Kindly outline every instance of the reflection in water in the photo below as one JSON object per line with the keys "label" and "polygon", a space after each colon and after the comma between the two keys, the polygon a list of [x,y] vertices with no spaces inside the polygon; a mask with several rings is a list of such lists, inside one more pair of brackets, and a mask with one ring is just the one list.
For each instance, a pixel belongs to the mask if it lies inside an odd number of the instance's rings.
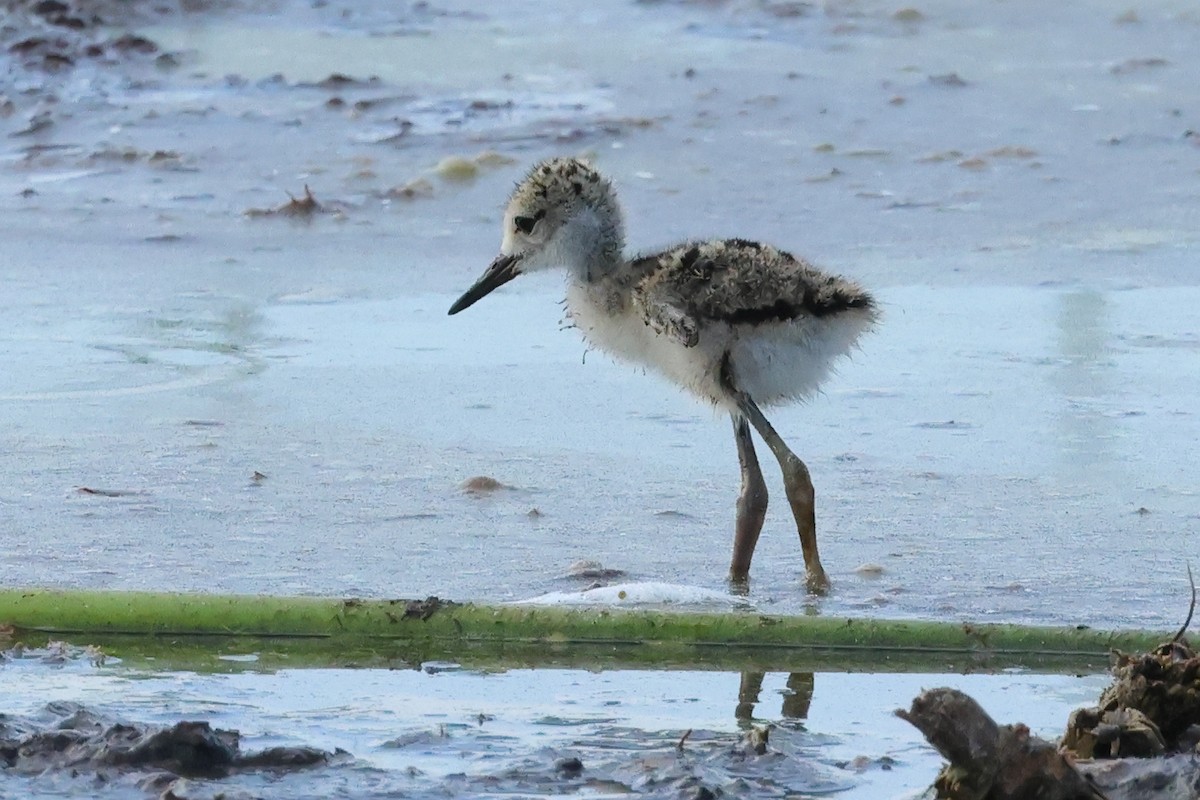
{"label": "reflection in water", "polygon": [[[794,672],[789,674],[786,684],[788,691],[784,696],[780,716],[785,719],[800,720],[807,719],[812,700],[816,674],[812,672]],[[745,671],[741,673],[735,717],[743,728],[748,726],[754,717],[754,708],[758,702],[765,676],[765,672]]]}
{"label": "reflection in water", "polygon": [[17,359],[0,388],[0,402],[40,402],[77,398],[91,401],[159,392],[183,391],[219,383],[236,383],[242,378],[263,372],[267,363],[262,355],[266,325],[258,307],[235,298],[181,295],[171,314],[139,311],[132,313],[115,308],[93,310],[79,322],[15,333],[23,347],[15,355],[7,337],[0,345],[8,357]]}
{"label": "reflection in water", "polygon": [[1092,476],[1098,468],[1111,466],[1114,461],[1109,443],[1115,434],[1111,418],[1097,402],[1113,393],[1111,372],[1115,366],[1109,345],[1112,335],[1108,301],[1102,293],[1093,289],[1060,294],[1056,319],[1056,344],[1059,367],[1049,379],[1065,402],[1058,420],[1059,453],[1067,473],[1085,472]]}
{"label": "reflection in water", "polygon": [[[139,319],[139,334],[132,341],[141,348],[150,348],[150,352],[176,353],[189,352],[232,354],[244,359],[252,372],[261,371],[262,365],[256,356],[265,339],[265,320],[257,305],[238,299],[219,297],[188,298],[180,298],[186,305],[178,309],[175,316],[152,315]],[[143,354],[144,360],[151,360],[150,354]]]}

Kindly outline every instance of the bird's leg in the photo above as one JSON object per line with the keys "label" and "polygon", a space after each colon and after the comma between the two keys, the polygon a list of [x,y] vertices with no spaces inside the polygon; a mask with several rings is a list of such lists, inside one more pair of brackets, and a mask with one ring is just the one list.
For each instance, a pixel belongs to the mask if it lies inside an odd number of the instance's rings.
{"label": "bird's leg", "polygon": [[750,565],[763,524],[768,504],[768,493],[754,448],[749,425],[742,415],[733,413],[732,418],[741,472],[741,490],[738,498],[732,561],[728,578],[737,587],[747,587]]}
{"label": "bird's leg", "polygon": [[806,586],[811,593],[823,594],[829,589],[829,582],[819,558],[817,546],[815,516],[815,493],[807,467],[788,447],[748,395],[739,392],[737,398],[738,406],[775,455],[781,467],[786,494],[798,528],[806,570]]}
{"label": "bird's leg", "polygon": [[828,591],[829,581],[819,559],[816,536],[815,513],[815,494],[807,467],[790,449],[768,421],[750,396],[738,388],[734,382],[728,353],[721,366],[721,381],[725,389],[730,392],[740,412],[758,432],[779,462],[783,476],[785,491],[797,525],[806,569],[806,588],[814,594],[822,594]]}

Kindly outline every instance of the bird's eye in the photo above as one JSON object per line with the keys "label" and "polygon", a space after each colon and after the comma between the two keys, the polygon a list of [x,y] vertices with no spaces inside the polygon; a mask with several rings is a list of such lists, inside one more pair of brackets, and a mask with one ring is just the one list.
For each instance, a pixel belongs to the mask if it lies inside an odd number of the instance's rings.
{"label": "bird's eye", "polygon": [[518,232],[526,234],[530,234],[538,221],[538,217],[528,216],[518,216],[514,218],[514,224]]}

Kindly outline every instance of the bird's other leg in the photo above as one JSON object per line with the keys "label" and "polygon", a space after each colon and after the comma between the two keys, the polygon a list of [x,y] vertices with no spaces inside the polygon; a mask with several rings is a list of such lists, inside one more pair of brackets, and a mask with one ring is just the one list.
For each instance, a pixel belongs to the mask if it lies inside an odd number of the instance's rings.
{"label": "bird's other leg", "polygon": [[784,695],[781,712],[782,718],[804,720],[808,718],[814,692],[815,676],[813,672],[794,672],[789,674],[786,685],[791,692]]}
{"label": "bird's other leg", "polygon": [[822,594],[829,589],[829,581],[819,559],[816,536],[815,513],[815,494],[808,469],[801,459],[795,455],[765,417],[751,397],[735,385],[728,353],[721,366],[721,380],[726,390],[730,392],[740,412],[758,432],[775,456],[781,468],[786,494],[796,522],[806,569],[806,587],[811,593]]}
{"label": "bird's other leg", "polygon": [[738,588],[748,588],[749,572],[753,555],[764,521],[768,503],[768,492],[754,448],[749,424],[741,414],[731,414],[741,472],[741,489],[738,497],[732,560],[728,579]]}
{"label": "bird's other leg", "polygon": [[816,534],[815,511],[815,493],[807,466],[788,447],[748,395],[740,393],[738,400],[739,407],[762,437],[776,457],[781,467],[786,494],[793,513],[799,534],[806,571],[806,586],[811,593],[823,594],[829,589],[829,581],[819,559]]}

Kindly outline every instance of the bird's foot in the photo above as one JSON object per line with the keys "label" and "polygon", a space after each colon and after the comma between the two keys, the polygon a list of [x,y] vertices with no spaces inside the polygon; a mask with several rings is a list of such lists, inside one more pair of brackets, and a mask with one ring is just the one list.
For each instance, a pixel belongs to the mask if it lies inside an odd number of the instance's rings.
{"label": "bird's foot", "polygon": [[741,597],[747,597],[750,591],[749,574],[737,574],[731,571],[727,579],[730,594]]}
{"label": "bird's foot", "polygon": [[831,584],[824,570],[819,563],[814,566],[810,566],[806,568],[806,578],[805,582],[807,591],[811,594],[815,595],[824,596],[828,594],[831,586]]}

